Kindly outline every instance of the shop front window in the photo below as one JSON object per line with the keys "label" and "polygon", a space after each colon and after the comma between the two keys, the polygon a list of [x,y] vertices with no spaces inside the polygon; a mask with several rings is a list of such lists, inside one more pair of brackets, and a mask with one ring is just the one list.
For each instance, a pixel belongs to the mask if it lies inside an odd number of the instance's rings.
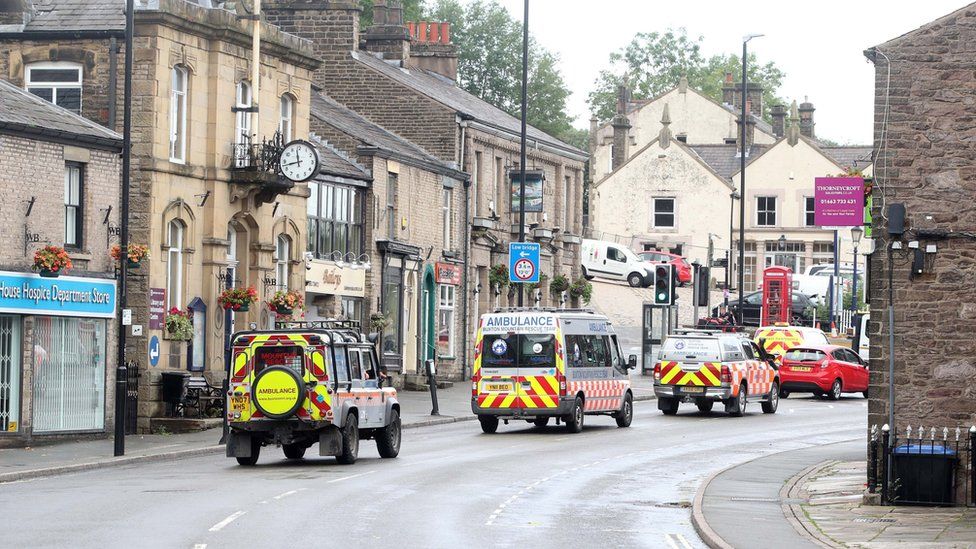
{"label": "shop front window", "polygon": [[390,322],[389,326],[383,331],[382,350],[384,356],[399,356],[401,352],[400,343],[402,292],[402,269],[394,267],[389,267],[384,274],[383,289],[383,313]]}
{"label": "shop front window", "polygon": [[19,317],[15,316],[3,315],[0,319],[0,432],[15,432],[19,430],[20,392],[21,383],[20,379],[21,365],[21,339]]}
{"label": "shop front window", "polygon": [[447,285],[443,284],[438,286],[437,341],[437,351],[440,356],[453,356],[454,342],[454,323],[456,307],[456,287],[452,285]]}
{"label": "shop front window", "polygon": [[33,364],[33,433],[102,430],[104,426],[105,382],[105,320],[56,317],[35,317],[32,346]]}

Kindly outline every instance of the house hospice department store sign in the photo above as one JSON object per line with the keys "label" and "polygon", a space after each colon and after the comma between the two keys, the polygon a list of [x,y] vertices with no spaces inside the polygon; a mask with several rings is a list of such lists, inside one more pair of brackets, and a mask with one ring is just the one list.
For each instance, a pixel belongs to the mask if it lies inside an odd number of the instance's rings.
{"label": "house hospice department store sign", "polygon": [[334,265],[313,261],[310,268],[306,274],[306,292],[315,294],[334,295],[353,297],[365,297],[365,287],[366,273],[365,269],[341,268]]}
{"label": "house hospice department store sign", "polygon": [[37,275],[23,273],[0,271],[0,312],[22,314],[30,314],[95,318],[114,318],[116,306],[116,285],[114,280],[99,279],[65,276],[54,278],[42,278]]}

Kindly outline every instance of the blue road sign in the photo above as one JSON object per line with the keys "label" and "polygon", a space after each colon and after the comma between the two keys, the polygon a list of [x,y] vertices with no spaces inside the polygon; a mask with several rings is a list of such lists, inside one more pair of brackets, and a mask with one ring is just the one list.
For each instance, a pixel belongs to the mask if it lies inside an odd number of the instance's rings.
{"label": "blue road sign", "polygon": [[540,274],[540,254],[541,248],[539,243],[512,242],[509,246],[509,270],[510,282],[517,283],[538,283]]}
{"label": "blue road sign", "polygon": [[159,340],[157,336],[152,336],[149,342],[149,348],[148,346],[150,365],[155,366],[158,364],[160,356],[160,344]]}

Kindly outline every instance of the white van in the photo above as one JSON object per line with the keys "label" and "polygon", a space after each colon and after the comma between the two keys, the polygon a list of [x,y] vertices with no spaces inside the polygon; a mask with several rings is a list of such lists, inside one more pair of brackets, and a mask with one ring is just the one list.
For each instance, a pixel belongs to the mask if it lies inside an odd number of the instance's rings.
{"label": "white van", "polygon": [[582,243],[581,263],[584,277],[588,279],[599,277],[614,280],[626,281],[633,287],[649,287],[653,280],[654,265],[643,261],[627,247],[613,242],[584,239]]}

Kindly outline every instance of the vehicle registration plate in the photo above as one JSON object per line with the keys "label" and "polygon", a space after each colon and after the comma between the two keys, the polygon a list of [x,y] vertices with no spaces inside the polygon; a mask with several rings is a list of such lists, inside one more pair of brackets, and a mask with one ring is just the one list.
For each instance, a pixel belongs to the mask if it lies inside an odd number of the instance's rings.
{"label": "vehicle registration plate", "polygon": [[808,372],[812,371],[812,367],[792,367],[792,371],[801,372]]}
{"label": "vehicle registration plate", "polygon": [[230,410],[233,411],[244,412],[248,405],[248,396],[232,396],[230,400]]}
{"label": "vehicle registration plate", "polygon": [[696,394],[701,394],[705,393],[705,387],[695,386],[686,386],[681,388],[681,393]]}
{"label": "vehicle registration plate", "polygon": [[487,392],[512,392],[512,383],[484,383],[484,390]]}

